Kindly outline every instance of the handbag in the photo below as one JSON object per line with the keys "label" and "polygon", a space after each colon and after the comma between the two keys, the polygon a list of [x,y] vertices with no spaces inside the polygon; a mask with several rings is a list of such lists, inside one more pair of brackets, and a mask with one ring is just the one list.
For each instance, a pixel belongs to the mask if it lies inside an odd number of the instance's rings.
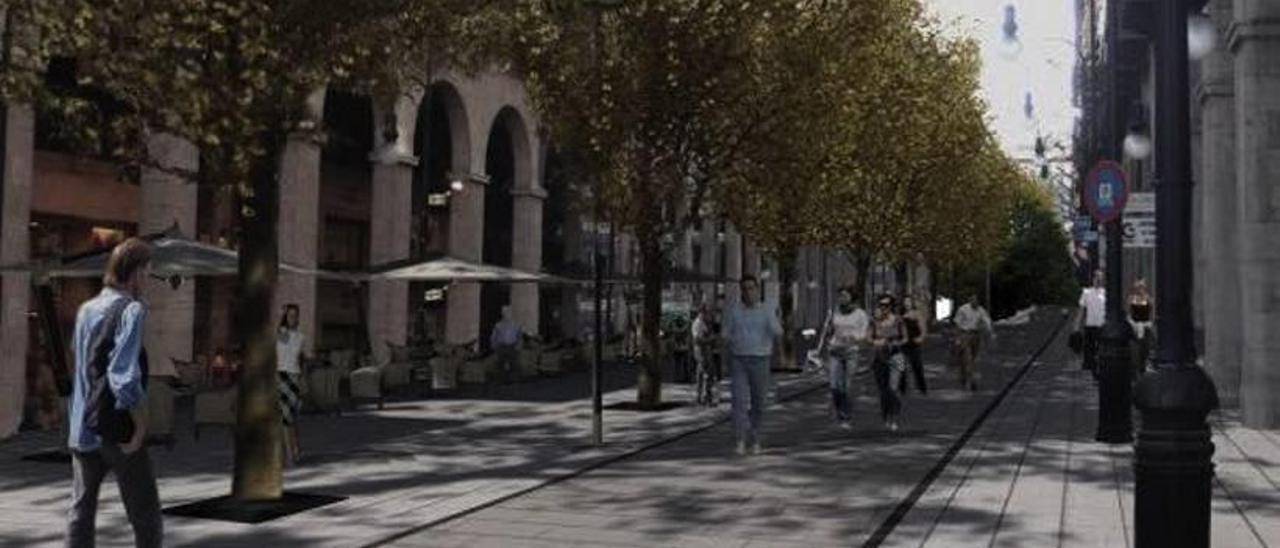
{"label": "handbag", "polygon": [[1079,331],[1072,331],[1069,335],[1067,343],[1069,348],[1076,354],[1080,354],[1082,352],[1083,342],[1083,334]]}

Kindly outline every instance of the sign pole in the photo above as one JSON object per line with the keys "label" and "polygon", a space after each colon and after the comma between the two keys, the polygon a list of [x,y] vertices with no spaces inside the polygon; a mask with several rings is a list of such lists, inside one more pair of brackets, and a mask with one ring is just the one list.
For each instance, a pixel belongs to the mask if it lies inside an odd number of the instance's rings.
{"label": "sign pole", "polygon": [[1095,220],[1106,225],[1107,246],[1106,295],[1106,322],[1102,330],[1097,362],[1099,370],[1094,373],[1098,380],[1099,398],[1098,420],[1095,438],[1098,442],[1118,444],[1132,442],[1130,341],[1132,337],[1132,331],[1124,312],[1123,279],[1123,230],[1122,215],[1129,196],[1129,184],[1123,168],[1114,161],[1104,160],[1098,163],[1090,173],[1086,185],[1086,205]]}

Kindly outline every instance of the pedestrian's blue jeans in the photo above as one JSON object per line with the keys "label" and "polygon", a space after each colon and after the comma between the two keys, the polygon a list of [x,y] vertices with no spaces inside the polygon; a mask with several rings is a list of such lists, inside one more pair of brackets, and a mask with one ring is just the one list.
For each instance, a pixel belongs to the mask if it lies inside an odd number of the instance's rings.
{"label": "pedestrian's blue jeans", "polygon": [[739,441],[745,442],[749,439],[759,442],[759,433],[768,391],[769,356],[749,356],[733,355],[731,361],[732,416]]}
{"label": "pedestrian's blue jeans", "polygon": [[855,349],[843,348],[836,347],[831,349],[828,361],[829,385],[837,420],[842,421],[850,421],[852,409],[852,401],[849,396],[849,376],[856,369],[858,357]]}

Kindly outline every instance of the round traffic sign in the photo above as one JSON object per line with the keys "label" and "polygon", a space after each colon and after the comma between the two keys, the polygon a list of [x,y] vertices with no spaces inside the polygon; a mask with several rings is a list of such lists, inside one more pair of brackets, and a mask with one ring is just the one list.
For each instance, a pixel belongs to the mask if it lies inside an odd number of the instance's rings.
{"label": "round traffic sign", "polygon": [[1094,220],[1100,223],[1107,223],[1119,217],[1127,202],[1129,194],[1129,183],[1123,168],[1120,164],[1110,160],[1102,160],[1090,171],[1086,180],[1084,196],[1085,204]]}

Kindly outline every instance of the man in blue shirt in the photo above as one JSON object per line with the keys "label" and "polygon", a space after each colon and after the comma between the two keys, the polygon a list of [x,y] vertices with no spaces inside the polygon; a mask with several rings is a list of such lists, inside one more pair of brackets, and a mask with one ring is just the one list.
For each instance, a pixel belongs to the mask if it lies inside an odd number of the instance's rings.
{"label": "man in blue shirt", "polygon": [[501,308],[502,319],[495,325],[491,334],[491,347],[496,355],[498,370],[500,376],[504,382],[509,382],[519,371],[519,353],[522,336],[522,331],[518,323],[513,320],[510,305]]}
{"label": "man in blue shirt", "polygon": [[731,370],[732,413],[737,434],[737,454],[746,454],[749,437],[752,455],[761,452],[760,430],[768,387],[768,377],[775,341],[783,335],[776,311],[767,308],[759,302],[759,284],[753,276],[748,275],[743,277],[740,283],[742,304],[726,310],[722,333]]}
{"label": "man in blue shirt", "polygon": [[[162,525],[158,495],[151,461],[143,445],[146,435],[147,420],[143,369],[140,359],[145,308],[140,300],[143,284],[148,274],[151,255],[150,246],[140,239],[130,238],[116,247],[109,258],[103,278],[104,288],[97,296],[83,304],[79,310],[72,339],[72,347],[75,363],[68,444],[72,454],[73,484],[66,543],[70,547],[93,547],[95,540],[95,524],[99,490],[107,472],[114,472],[135,536],[135,545],[139,547],[158,547],[162,545]],[[107,441],[85,421],[92,383],[90,364],[96,350],[92,347],[100,331],[109,325],[107,314],[113,309],[121,310],[105,374],[108,388],[115,399],[116,409],[129,411],[134,425],[132,439],[122,444]],[[123,308],[115,306],[123,299]]]}

